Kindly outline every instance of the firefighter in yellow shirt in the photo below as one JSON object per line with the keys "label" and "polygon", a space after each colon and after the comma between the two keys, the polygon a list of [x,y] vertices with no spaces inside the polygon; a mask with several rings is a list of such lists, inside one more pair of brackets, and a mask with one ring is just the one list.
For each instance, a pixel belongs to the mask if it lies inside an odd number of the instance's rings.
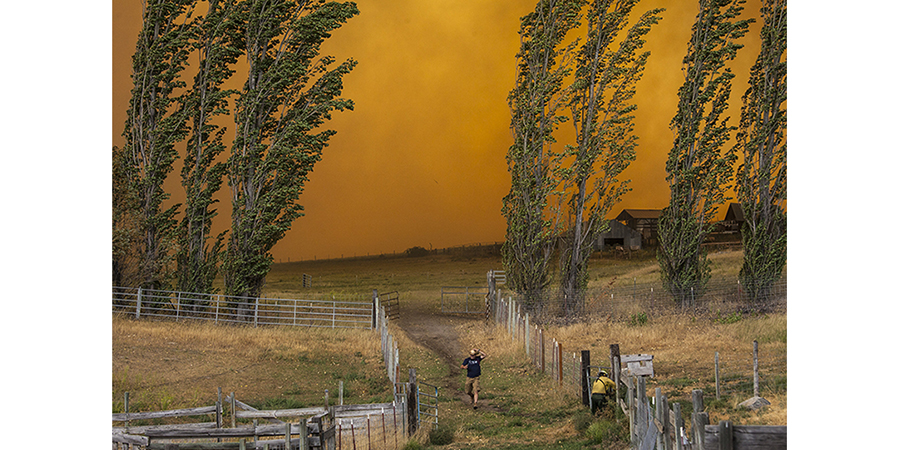
{"label": "firefighter in yellow shirt", "polygon": [[598,379],[593,384],[591,397],[592,409],[592,413],[596,413],[597,411],[605,406],[607,402],[615,398],[615,391],[616,387],[615,382],[608,377],[608,373],[604,370],[600,370],[598,374]]}

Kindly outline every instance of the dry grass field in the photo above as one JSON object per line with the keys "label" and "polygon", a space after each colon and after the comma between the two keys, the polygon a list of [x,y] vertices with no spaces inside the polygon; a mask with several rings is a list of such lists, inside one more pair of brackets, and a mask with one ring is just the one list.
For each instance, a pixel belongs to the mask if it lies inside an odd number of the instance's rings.
{"label": "dry grass field", "polygon": [[[440,386],[441,427],[452,442],[439,448],[627,448],[627,422],[610,415],[593,419],[573,391],[556,388],[530,364],[521,348],[505,336],[505,331],[479,318],[440,315],[440,286],[486,286],[486,271],[501,268],[498,256],[434,255],[416,258],[398,257],[298,262],[274,265],[267,282],[265,295],[296,298],[306,293],[362,293],[399,291],[402,309],[427,313],[456,331],[460,362],[467,347],[480,346],[490,355],[482,378],[483,400],[489,407],[475,412],[460,399],[463,378],[452,358],[425,342],[416,342],[397,326],[392,330],[400,345],[402,378],[410,367],[416,368],[419,379]],[[339,381],[345,382],[345,403],[388,402],[391,389],[383,368],[378,337],[369,331],[234,327],[195,323],[140,322],[122,318],[113,318],[113,411],[121,411],[124,392],[129,392],[132,411],[190,407],[212,404],[217,388],[236,393],[238,399],[262,409],[322,405],[326,388],[334,401]],[[784,314],[723,318],[682,315],[650,317],[640,323],[611,321],[598,317],[567,325],[548,326],[548,334],[563,343],[564,350],[591,350],[593,362],[607,360],[609,344],[619,343],[622,353],[653,353],[656,376],[648,384],[648,391],[660,386],[671,400],[687,402],[684,409],[689,412],[690,390],[700,388],[705,392],[712,423],[725,418],[740,424],[787,424],[787,320]],[[636,254],[630,259],[601,258],[592,262],[591,284],[608,284],[612,279],[653,280],[659,275],[652,254]],[[746,377],[752,377],[752,340],[758,340],[763,371],[760,394],[773,404],[758,412],[745,412],[736,406],[753,394]],[[714,276],[735,276],[740,267],[740,251],[712,254]],[[723,368],[723,396],[715,401],[714,354],[718,351]],[[428,447],[429,438],[420,436],[406,448]],[[303,273],[313,276],[313,288],[302,288]]]}

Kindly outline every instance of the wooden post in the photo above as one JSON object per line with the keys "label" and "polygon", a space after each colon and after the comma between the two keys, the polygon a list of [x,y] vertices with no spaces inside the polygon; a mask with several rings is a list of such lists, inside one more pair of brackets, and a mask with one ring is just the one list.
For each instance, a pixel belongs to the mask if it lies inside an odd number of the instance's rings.
{"label": "wooden post", "polygon": [[417,391],[416,368],[409,368],[409,384],[407,408],[408,408],[409,434],[407,435],[411,436],[415,433],[418,427],[418,410]]}
{"label": "wooden post", "polygon": [[700,450],[705,450],[705,430],[704,426],[709,423],[708,416],[703,410],[704,409],[703,400],[703,391],[698,389],[692,390],[692,407],[693,405],[692,422],[693,445]]}
{"label": "wooden post", "polygon": [[[222,428],[222,407],[223,409],[222,400],[222,388],[218,386],[217,391],[216,414],[216,429]],[[221,438],[217,438],[217,442],[221,442]]]}
{"label": "wooden post", "polygon": [[589,406],[590,402],[591,388],[589,380],[589,374],[588,372],[590,364],[590,350],[581,350],[581,363],[580,367],[581,373],[581,377],[582,397],[583,405]]}
{"label": "wooden post", "polygon": [[561,343],[557,342],[557,381],[559,385],[562,385],[563,377],[563,356],[562,347]]}
{"label": "wooden post", "polygon": [[258,318],[259,304],[259,300],[258,296],[255,300],[254,307],[254,327],[258,327]]}
{"label": "wooden post", "polygon": [[675,418],[674,430],[675,434],[675,450],[683,450],[683,445],[684,421],[682,416],[681,403],[677,402],[672,405]]}
{"label": "wooden post", "polygon": [[759,371],[758,348],[758,341],[754,339],[753,344],[753,371],[754,369],[753,378],[753,394],[754,398],[759,398]]}
{"label": "wooden post", "polygon": [[128,420],[129,408],[129,392],[125,392],[124,395],[124,412],[126,416],[126,420],[125,422],[126,430],[130,425],[130,420]]}
{"label": "wooden post", "polygon": [[613,364],[612,368],[614,380],[616,387],[616,396],[615,394],[616,402],[618,406],[619,400],[622,396],[620,387],[621,385],[621,381],[620,360],[618,356],[613,359]]}
{"label": "wooden post", "polygon": [[716,400],[720,400],[720,393],[719,370],[719,353],[717,350],[715,353],[715,382],[716,396]]}
{"label": "wooden post", "polygon": [[231,413],[231,427],[234,428],[236,427],[236,402],[235,393],[231,391],[231,407],[230,405]]}
{"label": "wooden post", "polygon": [[610,366],[613,372],[617,371],[616,370],[617,364],[616,362],[617,358],[620,358],[620,352],[618,344],[610,344]]}
{"label": "wooden post", "polygon": [[531,345],[530,338],[531,340],[530,325],[530,318],[529,313],[525,314],[524,332],[525,348],[526,356],[531,356]]}
{"label": "wooden post", "polygon": [[733,424],[729,421],[720,421],[718,426],[719,448],[721,450],[733,450]]}
{"label": "wooden post", "polygon": [[668,430],[668,411],[667,402],[664,395],[660,387],[655,388],[654,396],[656,407],[655,416],[656,420],[662,425],[662,429],[657,436],[657,444],[656,448],[661,450],[665,449],[668,450],[669,448],[667,444]]}
{"label": "wooden post", "polygon": [[540,368],[542,372],[545,372],[545,355],[543,329],[539,329],[539,342],[540,350],[539,348],[540,358]]}
{"label": "wooden post", "polygon": [[[284,449],[291,449],[291,425],[288,421],[285,425],[285,444]],[[304,449],[303,442],[305,439],[301,439],[300,448]],[[301,419],[302,424],[306,419]],[[304,438],[306,436],[300,435]]]}
{"label": "wooden post", "polygon": [[343,380],[340,380],[339,385],[339,405],[343,405],[343,393],[344,391]]}

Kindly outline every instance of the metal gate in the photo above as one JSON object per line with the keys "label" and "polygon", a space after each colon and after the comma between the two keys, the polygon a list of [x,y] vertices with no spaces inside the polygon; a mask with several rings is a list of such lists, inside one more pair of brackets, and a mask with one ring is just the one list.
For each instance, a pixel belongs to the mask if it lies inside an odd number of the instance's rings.
{"label": "metal gate", "polygon": [[438,387],[422,382],[417,382],[417,410],[420,423],[432,422],[435,430],[438,426]]}
{"label": "metal gate", "polygon": [[490,289],[486,287],[441,287],[441,313],[461,313],[484,314],[486,310],[486,299]]}

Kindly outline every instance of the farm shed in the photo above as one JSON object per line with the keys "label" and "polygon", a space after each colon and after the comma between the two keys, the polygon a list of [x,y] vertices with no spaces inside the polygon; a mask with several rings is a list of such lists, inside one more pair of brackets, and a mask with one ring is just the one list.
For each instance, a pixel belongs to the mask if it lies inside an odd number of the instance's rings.
{"label": "farm shed", "polygon": [[616,220],[609,221],[610,228],[607,232],[603,233],[598,237],[595,247],[597,250],[604,251],[620,245],[623,249],[636,250],[640,250],[642,243],[642,238],[641,233],[631,228]]}
{"label": "farm shed", "polygon": [[725,217],[719,226],[722,232],[739,233],[745,221],[745,217],[740,203],[730,203],[726,211]]}
{"label": "farm shed", "polygon": [[641,234],[643,246],[653,246],[657,245],[658,239],[658,221],[661,210],[655,209],[624,209],[615,219]]}

